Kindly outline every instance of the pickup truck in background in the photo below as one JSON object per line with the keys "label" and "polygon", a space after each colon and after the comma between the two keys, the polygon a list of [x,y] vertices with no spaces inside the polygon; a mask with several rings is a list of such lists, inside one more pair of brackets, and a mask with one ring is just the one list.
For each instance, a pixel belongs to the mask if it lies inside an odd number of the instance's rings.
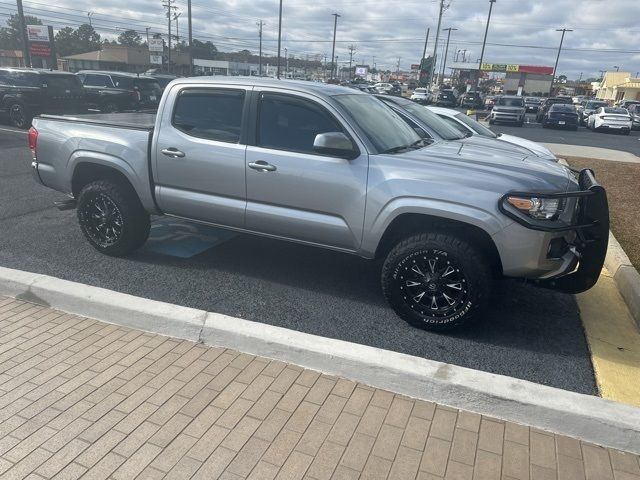
{"label": "pickup truck in background", "polygon": [[501,276],[522,278],[564,292],[581,292],[591,287],[598,279],[607,247],[609,220],[606,194],[589,170],[577,171],[527,154],[482,148],[458,140],[425,140],[395,112],[372,95],[333,85],[259,78],[199,78],[173,80],[165,89],[157,114],[93,114],[84,117],[40,116],[29,133],[34,179],[46,186],[70,195],[83,235],[99,251],[113,256],[127,255],[146,242],[150,227],[150,215],[169,215],[221,227],[384,260],[381,274],[382,292],[399,317],[422,329],[447,330],[476,319],[489,302],[493,278]]}

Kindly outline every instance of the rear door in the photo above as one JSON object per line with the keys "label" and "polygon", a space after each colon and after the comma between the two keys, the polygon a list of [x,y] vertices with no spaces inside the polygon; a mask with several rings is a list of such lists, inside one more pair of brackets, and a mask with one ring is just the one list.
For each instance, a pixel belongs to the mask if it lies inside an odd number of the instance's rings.
{"label": "rear door", "polygon": [[89,106],[95,108],[100,108],[102,101],[102,91],[115,88],[114,87],[109,75],[85,73],[79,75],[85,89],[85,93]]}
{"label": "rear door", "polygon": [[246,99],[250,89],[235,86],[174,86],[169,92],[155,136],[153,157],[155,161],[154,175],[157,202],[164,213],[243,229],[246,203],[245,168],[245,143]]}
{"label": "rear door", "polygon": [[43,75],[44,80],[43,84],[44,92],[44,99],[43,112],[80,113],[85,109],[85,105],[84,90],[79,78],[75,75],[71,74],[56,74],[52,73]]}
{"label": "rear door", "polygon": [[263,89],[254,95],[257,99],[257,126],[255,144],[247,148],[246,162],[247,202],[246,227],[253,231],[348,250],[356,250],[361,242],[366,196],[368,157],[363,147],[359,147],[361,154],[352,160],[319,154],[312,147],[317,133],[344,132],[356,143],[356,138],[332,106],[312,96],[300,93],[288,94]]}

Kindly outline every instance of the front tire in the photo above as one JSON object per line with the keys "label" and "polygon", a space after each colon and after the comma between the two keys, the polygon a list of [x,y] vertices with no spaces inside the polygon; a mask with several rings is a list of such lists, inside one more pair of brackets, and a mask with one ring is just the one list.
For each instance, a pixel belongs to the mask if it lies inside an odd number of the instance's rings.
{"label": "front tire", "polygon": [[145,211],[136,194],[131,187],[122,183],[109,180],[99,180],[86,185],[79,194],[77,212],[79,224],[84,235],[94,248],[100,252],[112,256],[122,256],[127,255],[141,246],[146,242],[150,229],[150,215]]}
{"label": "front tire", "polygon": [[16,127],[22,129],[28,129],[31,125],[32,119],[31,115],[26,107],[21,103],[15,103],[9,106],[9,116],[11,124]]}
{"label": "front tire", "polygon": [[414,235],[399,242],[388,255],[382,268],[382,286],[385,297],[398,316],[417,328],[434,331],[445,331],[467,325],[477,318],[488,303],[492,280],[492,273],[486,257],[454,234],[433,232]]}

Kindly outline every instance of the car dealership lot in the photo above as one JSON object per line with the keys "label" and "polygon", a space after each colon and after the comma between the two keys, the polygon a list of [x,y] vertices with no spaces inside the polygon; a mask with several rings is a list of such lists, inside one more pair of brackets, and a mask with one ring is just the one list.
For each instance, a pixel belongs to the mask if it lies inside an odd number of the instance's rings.
{"label": "car dealership lot", "polygon": [[129,258],[111,258],[97,253],[82,237],[73,211],[58,211],[52,204],[63,196],[37,185],[30,177],[30,161],[25,132],[0,129],[0,265],[45,274],[150,298],[218,312],[315,334],[374,346],[586,393],[596,393],[592,367],[574,297],[534,288],[511,281],[503,281],[497,286],[487,318],[480,325],[462,332],[444,335],[425,332],[411,328],[394,314],[381,297],[379,289],[380,264],[347,255],[277,241],[234,234],[172,220],[156,219],[150,243]]}

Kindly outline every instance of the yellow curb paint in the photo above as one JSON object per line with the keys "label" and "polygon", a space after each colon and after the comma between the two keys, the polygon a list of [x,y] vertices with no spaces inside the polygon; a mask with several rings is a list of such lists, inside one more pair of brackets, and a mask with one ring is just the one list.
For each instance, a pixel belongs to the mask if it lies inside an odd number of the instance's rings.
{"label": "yellow curb paint", "polygon": [[608,272],[604,269],[598,283],[589,291],[576,295],[577,301],[591,354],[597,385],[603,398],[633,405],[640,406],[640,334],[624,301],[618,291],[614,280]]}

